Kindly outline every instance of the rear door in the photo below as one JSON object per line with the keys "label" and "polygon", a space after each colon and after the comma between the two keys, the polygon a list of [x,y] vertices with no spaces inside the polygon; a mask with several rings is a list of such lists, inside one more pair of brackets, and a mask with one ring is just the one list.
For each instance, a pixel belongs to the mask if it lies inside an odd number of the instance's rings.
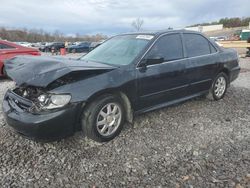
{"label": "rear door", "polygon": [[188,82],[185,73],[185,65],[187,60],[184,57],[183,47],[181,35],[178,33],[174,33],[170,34],[167,34],[159,38],[143,59],[151,59],[155,57],[162,58],[164,59],[164,62],[160,64],[147,65],[146,69],[137,68],[138,92],[139,109],[143,109],[159,105],[180,98],[184,97],[186,95],[185,91],[188,85]]}
{"label": "rear door", "polygon": [[183,33],[184,43],[185,48],[188,61],[187,62],[186,67],[187,73],[187,78],[189,81],[190,85],[188,89],[188,95],[191,95],[206,91],[210,89],[212,82],[213,79],[216,73],[217,73],[218,65],[217,59],[218,55],[217,50],[211,43],[208,39],[201,35],[197,33]]}

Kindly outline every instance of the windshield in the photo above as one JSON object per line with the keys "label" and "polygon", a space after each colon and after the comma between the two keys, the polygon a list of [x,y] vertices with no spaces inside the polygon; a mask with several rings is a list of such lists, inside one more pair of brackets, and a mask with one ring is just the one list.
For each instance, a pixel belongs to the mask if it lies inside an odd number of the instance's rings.
{"label": "windshield", "polygon": [[111,39],[107,41],[101,45],[97,48],[90,52],[86,55],[79,59],[82,59],[80,60],[93,61],[107,64],[118,65],[126,65],[131,63],[141,51],[145,48],[148,43],[154,36],[152,35],[124,35],[122,36],[118,36]]}

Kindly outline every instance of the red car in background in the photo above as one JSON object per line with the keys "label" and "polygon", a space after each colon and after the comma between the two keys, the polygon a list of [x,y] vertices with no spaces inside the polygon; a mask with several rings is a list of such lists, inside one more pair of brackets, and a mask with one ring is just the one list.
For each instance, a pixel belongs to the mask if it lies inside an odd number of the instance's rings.
{"label": "red car in background", "polygon": [[24,47],[20,45],[18,45],[14,43],[2,40],[0,40],[0,76],[6,76],[6,75],[4,67],[4,63],[3,62],[7,59],[13,58],[14,57],[18,55],[37,55],[35,56],[41,55],[39,51],[33,48]]}

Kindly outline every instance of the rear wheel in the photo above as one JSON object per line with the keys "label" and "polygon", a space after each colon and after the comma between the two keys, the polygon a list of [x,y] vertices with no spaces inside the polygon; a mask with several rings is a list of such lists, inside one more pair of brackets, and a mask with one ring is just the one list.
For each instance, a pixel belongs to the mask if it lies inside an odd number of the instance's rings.
{"label": "rear wheel", "polygon": [[223,98],[227,90],[228,84],[228,76],[224,73],[222,72],[218,74],[214,81],[210,91],[210,94],[214,100],[219,100]]}
{"label": "rear wheel", "polygon": [[112,140],[115,137],[121,132],[123,126],[124,120],[124,108],[119,98],[115,96],[111,95],[107,95],[100,98],[93,102],[87,107],[83,113],[82,120],[82,129],[84,133],[87,137],[99,142],[104,142]]}

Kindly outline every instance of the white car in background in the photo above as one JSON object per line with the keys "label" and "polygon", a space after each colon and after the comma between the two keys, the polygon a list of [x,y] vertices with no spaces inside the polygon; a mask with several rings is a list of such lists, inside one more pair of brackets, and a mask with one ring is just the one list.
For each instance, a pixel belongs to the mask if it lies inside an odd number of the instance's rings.
{"label": "white car in background", "polygon": [[25,47],[32,47],[32,44],[27,42],[17,42],[15,43]]}

